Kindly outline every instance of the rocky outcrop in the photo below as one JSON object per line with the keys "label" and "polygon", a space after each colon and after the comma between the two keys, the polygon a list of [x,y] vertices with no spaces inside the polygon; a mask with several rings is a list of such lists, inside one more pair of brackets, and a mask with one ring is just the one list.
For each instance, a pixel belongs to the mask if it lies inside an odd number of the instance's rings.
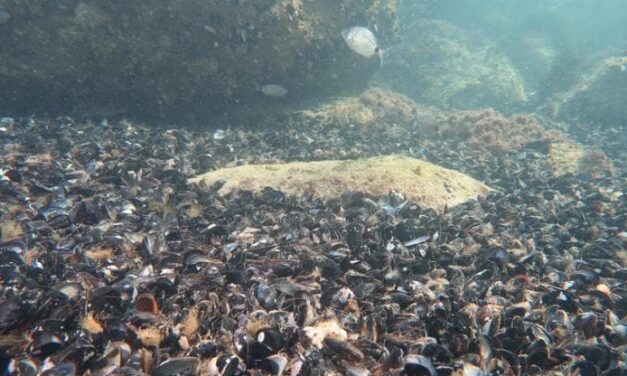
{"label": "rocky outcrop", "polygon": [[[0,96],[0,113],[15,115],[47,111],[51,114],[71,114],[76,117],[87,115],[110,116],[118,114],[149,120],[159,119],[187,121],[206,126],[208,116],[253,103],[272,104],[278,101],[293,102],[315,95],[323,96],[363,84],[378,67],[378,61],[364,59],[351,53],[341,40],[340,30],[358,23],[377,23],[382,41],[396,27],[396,0],[269,0],[215,1],[197,0],[164,2],[159,0],[106,2],[91,0],[6,0],[0,2],[0,76],[3,86]],[[266,84],[279,84],[290,92],[282,98],[265,97],[259,88]]]}
{"label": "rocky outcrop", "polygon": [[618,56],[605,59],[598,64],[586,74],[582,78],[578,83],[568,90],[554,96],[554,100],[545,110],[548,115],[561,120],[581,122],[592,125],[613,127],[611,126],[623,125],[627,123],[627,56]]}
{"label": "rocky outcrop", "polygon": [[524,104],[528,100],[522,80],[508,58],[492,46],[491,42],[446,22],[422,19],[407,28],[402,43],[391,47],[385,53],[385,65],[376,75],[376,83],[407,95],[419,102],[445,108],[467,109],[489,107],[508,112]]}

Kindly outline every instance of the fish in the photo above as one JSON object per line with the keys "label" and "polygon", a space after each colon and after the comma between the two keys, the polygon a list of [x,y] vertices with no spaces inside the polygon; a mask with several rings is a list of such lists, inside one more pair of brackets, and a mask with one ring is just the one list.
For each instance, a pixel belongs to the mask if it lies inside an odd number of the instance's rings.
{"label": "fish", "polygon": [[266,84],[262,86],[261,87],[261,92],[266,95],[272,97],[281,97],[285,96],[288,92],[286,89],[279,85],[275,84]]}
{"label": "fish", "polygon": [[407,247],[411,247],[416,245],[421,244],[428,241],[432,237],[428,235],[426,235],[408,241],[404,243],[404,246]]}
{"label": "fish", "polygon": [[371,30],[365,27],[359,26],[353,26],[342,31],[341,36],[350,49],[356,53],[367,58],[371,58],[378,55],[382,66],[383,64],[383,56],[382,51],[379,46],[377,38]]}

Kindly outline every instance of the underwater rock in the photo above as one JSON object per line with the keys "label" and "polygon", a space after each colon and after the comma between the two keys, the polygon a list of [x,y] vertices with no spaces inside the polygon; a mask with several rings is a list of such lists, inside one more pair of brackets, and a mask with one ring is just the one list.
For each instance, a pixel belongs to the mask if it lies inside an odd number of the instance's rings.
{"label": "underwater rock", "polygon": [[374,80],[377,84],[403,93],[420,102],[444,108],[453,108],[462,109],[490,107],[503,111],[510,112],[523,104],[528,100],[523,81],[506,56],[494,48],[488,41],[446,22],[421,19],[404,29],[406,33],[404,42],[391,48],[386,53],[386,67],[377,72]]}
{"label": "underwater rock", "polygon": [[384,129],[388,132],[391,127],[397,126],[406,127],[428,118],[432,123],[437,118],[442,118],[441,111],[417,103],[407,96],[394,91],[376,87],[370,87],[358,96],[345,97],[326,103],[314,108],[300,111],[295,115],[302,115],[305,121],[314,121],[337,124],[342,127],[356,126],[365,129]]}
{"label": "underwater rock", "polygon": [[606,173],[611,173],[613,170],[612,163],[603,152],[596,150],[588,150],[581,145],[573,141],[564,140],[566,141],[552,143],[549,147],[549,151],[547,155],[547,162],[554,176],[570,173],[575,174],[581,174],[593,178],[602,176]]}
{"label": "underwater rock", "polygon": [[627,108],[625,98],[627,98],[627,56],[617,56],[605,59],[598,64],[576,84],[567,91],[555,95],[554,100],[545,110],[547,114],[559,120],[580,122],[597,126],[619,126],[627,123]]}
{"label": "underwater rock", "polygon": [[[388,137],[402,140],[407,132],[416,134],[428,143],[446,139],[456,145],[454,153],[459,157],[473,159],[473,163],[481,165],[492,158],[512,154],[518,159],[530,157],[543,158],[547,170],[554,176],[570,173],[596,177],[612,171],[617,156],[610,162],[604,148],[596,148],[581,142],[560,130],[558,126],[545,117],[528,115],[506,116],[492,109],[459,111],[445,111],[418,103],[407,96],[394,91],[371,86],[358,96],[345,97],[308,109],[298,111],[290,115],[292,123],[325,125],[334,128],[334,138],[349,130],[366,134],[384,132]],[[361,150],[342,155],[353,158],[363,156]],[[320,151],[320,157],[333,158],[331,154]],[[410,154],[421,153],[419,148],[410,148]]]}
{"label": "underwater rock", "polygon": [[[341,30],[359,21],[378,25],[378,36],[384,39],[390,38],[396,27],[396,0],[330,0],[310,1],[288,0],[232,1],[193,1],[163,3],[157,0],[137,2],[100,2],[92,0],[59,0],[52,6],[44,0],[2,1],[0,23],[5,20],[0,38],[0,78],[7,89],[0,96],[0,112],[17,114],[39,112],[70,113],[75,117],[126,115],[147,120],[186,120],[205,125],[207,116],[223,113],[228,108],[259,102],[259,87],[268,82],[280,82],[295,100],[316,96],[331,95],[351,87],[363,85],[378,67],[378,62],[359,61],[342,42]],[[268,104],[275,98],[266,98]]]}
{"label": "underwater rock", "polygon": [[284,164],[248,165],[212,171],[189,180],[193,184],[202,183],[209,187],[221,182],[225,183],[217,190],[221,195],[239,189],[260,191],[267,186],[289,194],[300,195],[307,192],[325,198],[337,197],[344,191],[360,191],[375,196],[387,194],[391,189],[405,193],[408,199],[432,208],[451,207],[489,192],[490,188],[478,181],[456,171],[448,169],[420,160],[398,155],[347,161],[292,162]]}

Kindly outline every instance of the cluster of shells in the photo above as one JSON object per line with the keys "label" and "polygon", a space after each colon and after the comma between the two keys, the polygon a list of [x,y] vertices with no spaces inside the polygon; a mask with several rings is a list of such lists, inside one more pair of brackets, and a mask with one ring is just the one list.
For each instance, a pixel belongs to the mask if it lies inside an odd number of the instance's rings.
{"label": "cluster of shells", "polygon": [[[287,129],[230,130],[218,133],[151,129],[127,122],[94,124],[62,119],[1,120],[2,157],[0,215],[0,366],[5,372],[26,375],[164,375],[187,374],[218,375],[541,375],[621,375],[625,373],[627,290],[625,286],[625,205],[622,176],[587,179],[570,175],[554,178],[542,169],[542,156],[530,148],[480,161],[464,155],[466,146],[421,139],[418,129],[382,135],[364,135],[359,130],[290,125]],[[327,202],[311,196],[293,197],[268,188],[259,193],[240,191],[221,197],[214,187],[188,187],[186,179],[205,170],[244,163],[318,158],[321,152],[337,156],[381,154],[400,150],[470,173],[498,189],[486,196],[440,213],[405,200],[400,191],[378,198],[351,191]]]}

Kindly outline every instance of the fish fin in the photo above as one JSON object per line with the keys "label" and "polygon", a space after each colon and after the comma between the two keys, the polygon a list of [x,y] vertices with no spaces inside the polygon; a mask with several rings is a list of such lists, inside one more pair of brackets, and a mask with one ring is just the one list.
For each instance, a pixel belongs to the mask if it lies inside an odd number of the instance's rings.
{"label": "fish fin", "polygon": [[389,63],[389,54],[394,47],[395,46],[390,46],[392,47],[384,48],[386,49],[377,48],[376,53],[379,59],[380,65],[380,69]]}
{"label": "fish fin", "polygon": [[377,48],[376,53],[377,57],[378,56],[380,64],[380,68],[382,68],[385,64],[385,58],[384,60],[385,51],[381,49]]}

